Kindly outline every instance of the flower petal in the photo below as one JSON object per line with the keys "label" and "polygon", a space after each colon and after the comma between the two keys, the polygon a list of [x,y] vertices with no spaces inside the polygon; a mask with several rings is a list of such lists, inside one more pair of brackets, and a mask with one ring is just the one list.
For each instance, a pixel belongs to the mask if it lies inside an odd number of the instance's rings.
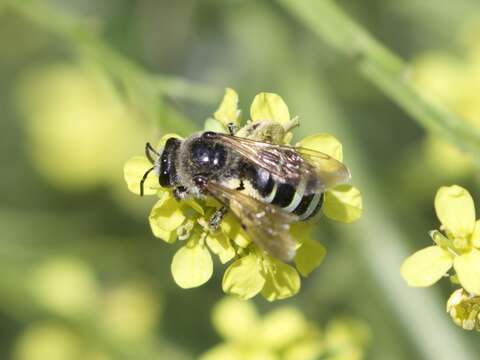
{"label": "flower petal", "polygon": [[240,112],[238,109],[238,94],[234,90],[230,88],[226,88],[224,96],[222,102],[217,110],[214,114],[215,119],[219,121],[226,129],[229,123],[233,123],[238,126],[239,124],[239,116]]}
{"label": "flower petal", "polygon": [[470,252],[457,256],[454,260],[454,268],[458,276],[460,283],[465,290],[472,294],[480,295],[480,251],[476,249],[472,249]]}
{"label": "flower petal", "polygon": [[290,120],[290,116],[289,111],[287,106],[283,100],[279,95],[272,93],[267,93],[263,92],[256,95],[252,103],[250,110],[252,120],[255,121],[270,120],[275,121],[283,125],[288,123]]}
{"label": "flower petal", "polygon": [[431,285],[438,281],[443,276],[444,276],[451,267],[453,262],[453,256],[447,251],[437,246],[430,246],[426,248],[418,251],[404,261],[400,270],[402,276],[409,286],[418,287],[426,287]]}
{"label": "flower petal", "polygon": [[294,261],[295,261],[296,267],[300,274],[306,277],[316,268],[321,264],[326,254],[326,248],[320,243],[312,239],[306,239],[297,251]]}
{"label": "flower petal", "polygon": [[212,321],[215,328],[220,335],[227,340],[239,341],[243,341],[256,336],[255,332],[258,321],[258,314],[256,309],[252,302],[245,301],[231,297],[226,297],[215,305],[212,315]]}
{"label": "flower petal", "polygon": [[435,198],[435,207],[437,215],[441,223],[456,237],[467,238],[473,233],[475,225],[475,211],[473,199],[467,190],[457,185],[446,187],[441,187],[438,191]]}
{"label": "flower petal", "polygon": [[224,274],[222,283],[223,291],[226,293],[235,295],[245,300],[253,297],[261,291],[265,283],[265,279],[260,271],[261,269],[259,262],[259,260],[255,254],[250,254],[237,260],[228,267]]}
{"label": "flower petal", "polygon": [[[144,156],[137,156],[130,159],[125,163],[124,168],[124,178],[127,184],[129,190],[136,195],[140,195],[140,182],[145,173],[153,166]],[[144,195],[152,195],[156,193],[160,187],[158,180],[154,173],[150,173],[146,180],[144,184]]]}
{"label": "flower petal", "polygon": [[267,348],[279,349],[284,348],[305,335],[309,328],[309,324],[308,324],[300,311],[294,307],[290,306],[285,306],[275,310],[264,316],[260,326],[260,332],[258,336],[258,341]]}
{"label": "flower petal", "polygon": [[471,238],[471,242],[473,246],[480,249],[480,220],[477,220],[476,222],[474,231]]}
{"label": "flower petal", "polygon": [[212,118],[207,118],[204,124],[204,131],[211,131],[219,133],[224,133],[226,132],[225,127],[219,120]]}
{"label": "flower petal", "polygon": [[225,217],[220,225],[221,229],[234,243],[240,247],[245,248],[252,242],[241,226],[237,218],[229,213]]}
{"label": "flower petal", "polygon": [[360,191],[354,187],[348,184],[337,186],[325,193],[325,199],[323,209],[323,213],[329,218],[333,220],[345,223],[351,223],[357,220],[361,217],[363,208],[362,197]]}
{"label": "flower petal", "polygon": [[325,133],[318,133],[304,138],[296,145],[321,152],[328,155],[341,162],[343,161],[343,157],[342,144],[333,136],[329,134]]}
{"label": "flower petal", "polygon": [[169,243],[173,243],[176,239],[176,229],[184,222],[186,218],[179,203],[174,199],[170,192],[164,192],[151,211],[149,216],[149,220],[152,231],[155,236]]}
{"label": "flower petal", "polygon": [[166,133],[168,134],[163,135],[157,143],[157,145],[156,149],[162,149],[164,146],[167,140],[171,138],[182,139],[182,137],[177,134],[173,133]]}
{"label": "flower petal", "polygon": [[180,248],[176,253],[173,258],[171,266],[171,271],[175,282],[182,288],[186,289],[201,286],[211,278],[213,271],[213,262],[209,251],[204,245],[197,241],[190,241],[187,245]]}
{"label": "flower petal", "polygon": [[262,294],[268,301],[273,301],[288,298],[296,294],[300,289],[301,282],[299,274],[293,267],[273,258],[268,258],[266,266],[267,270],[265,280],[266,278],[265,286],[263,287]]}
{"label": "flower petal", "polygon": [[235,248],[231,245],[230,240],[223,232],[219,231],[218,233],[214,234],[209,234],[206,239],[207,244],[213,253],[219,256],[221,262],[224,264],[232,259],[235,255]]}

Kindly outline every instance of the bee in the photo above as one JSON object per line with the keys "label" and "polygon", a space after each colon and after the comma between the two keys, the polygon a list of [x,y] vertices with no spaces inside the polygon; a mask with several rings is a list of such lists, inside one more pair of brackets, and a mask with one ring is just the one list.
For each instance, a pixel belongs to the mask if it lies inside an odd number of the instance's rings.
{"label": "bee", "polygon": [[229,134],[207,131],[196,133],[185,139],[169,138],[161,150],[157,151],[147,142],[145,150],[146,156],[153,165],[144,175],[140,183],[140,192],[142,196],[144,183],[150,172],[154,171],[162,187],[172,188],[174,197],[180,201],[190,197],[197,198],[212,196],[223,205],[210,219],[210,226],[214,229],[218,227],[226,213],[230,211],[237,217],[243,228],[255,244],[275,258],[288,263],[295,257],[296,243],[289,233],[290,225],[295,222],[306,221],[314,217],[323,204],[325,191],[337,185],[349,182],[350,172],[344,164],[324,153],[305,148],[282,145],[267,136],[260,140],[255,136],[257,127],[261,127],[262,123],[255,123],[246,131],[237,131],[233,125],[229,125]]}

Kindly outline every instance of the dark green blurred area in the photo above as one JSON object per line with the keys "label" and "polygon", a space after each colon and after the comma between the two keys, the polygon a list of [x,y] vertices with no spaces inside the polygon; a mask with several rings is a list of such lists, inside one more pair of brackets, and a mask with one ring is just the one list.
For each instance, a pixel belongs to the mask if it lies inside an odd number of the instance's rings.
{"label": "dark green blurred area", "polygon": [[[190,120],[198,130],[219,103],[224,87],[236,88],[245,117],[254,94],[264,90],[279,93],[302,123],[296,138],[321,131],[332,133],[343,143],[345,162],[352,168],[353,180],[364,196],[364,217],[359,224],[344,226],[323,221],[319,224],[316,238],[328,247],[328,255],[321,267],[302,283],[302,289],[296,297],[281,302],[299,307],[308,319],[321,325],[338,316],[347,315],[364,320],[371,327],[372,337],[365,359],[428,359],[437,343],[445,341],[444,328],[430,328],[422,310],[409,301],[417,293],[428,294],[439,306],[428,310],[443,318],[449,333],[473,354],[480,353],[477,334],[463,331],[450,322],[443,305],[454,288],[445,282],[433,289],[408,289],[399,275],[400,262],[385,264],[389,255],[402,259],[407,254],[390,254],[400,247],[410,253],[429,244],[428,231],[438,226],[433,209],[433,197],[439,186],[454,183],[467,187],[478,200],[478,181],[473,177],[444,177],[430,169],[419,148],[426,134],[412,119],[354,71],[350,61],[334,53],[277,3],[266,1],[80,1],[52,1],[52,8],[82,18],[114,48],[148,72],[181,77],[206,86],[207,95],[201,102],[167,93],[149,98],[140,91],[132,96],[125,84],[115,84],[119,98],[143,125],[122,149],[124,122],[103,130],[98,156],[116,161],[110,172],[84,186],[51,180],[72,166],[68,158],[83,147],[74,140],[53,156],[63,159],[49,177],[38,161],[44,154],[32,152],[32,133],[25,98],[52,91],[64,112],[66,104],[60,93],[39,85],[28,94],[32,73],[57,66],[92,67],[98,76],[108,76],[109,66],[98,66],[95,52],[78,52],[78,45],[34,22],[9,5],[0,4],[0,135],[0,156],[2,167],[0,189],[0,358],[10,358],[19,335],[30,325],[51,319],[69,325],[71,321],[39,306],[29,291],[34,268],[52,259],[69,257],[80,260],[92,267],[101,293],[137,279],[147,282],[161,313],[153,328],[160,347],[185,358],[195,357],[220,341],[209,320],[212,307],[222,296],[220,263],[213,278],[199,289],[181,290],[172,280],[169,267],[176,245],[168,246],[151,235],[147,215],[155,199],[140,199],[129,193],[117,162],[142,153],[145,141],[155,141],[165,132],[178,132],[185,136],[190,125],[177,125]],[[456,36],[466,22],[480,15],[480,5],[475,1],[365,1],[338,1],[339,5],[391,49],[408,61],[432,49],[462,54]],[[151,358],[147,349],[142,357],[128,353],[142,342],[125,351],[112,345],[114,358]],[[429,330],[430,344],[418,344],[410,327]],[[256,298],[255,302],[263,312],[280,305]],[[418,325],[402,316],[407,312],[418,318]],[[91,325],[80,321],[82,331],[88,333]],[[378,279],[388,272],[388,287]],[[102,100],[89,99],[92,108]],[[57,105],[49,101],[53,114]],[[370,244],[369,251],[358,242]]]}

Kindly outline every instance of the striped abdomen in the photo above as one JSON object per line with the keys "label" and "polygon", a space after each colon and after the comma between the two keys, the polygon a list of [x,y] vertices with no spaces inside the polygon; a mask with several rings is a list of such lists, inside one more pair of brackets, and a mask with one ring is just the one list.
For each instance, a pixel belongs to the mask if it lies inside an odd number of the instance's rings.
{"label": "striped abdomen", "polygon": [[301,182],[296,188],[292,185],[275,181],[267,170],[252,165],[247,168],[246,174],[252,185],[258,192],[261,197],[267,202],[278,206],[282,208],[286,211],[297,215],[301,221],[309,219],[316,214],[321,207],[323,202],[323,193],[314,193],[305,195],[305,183]]}

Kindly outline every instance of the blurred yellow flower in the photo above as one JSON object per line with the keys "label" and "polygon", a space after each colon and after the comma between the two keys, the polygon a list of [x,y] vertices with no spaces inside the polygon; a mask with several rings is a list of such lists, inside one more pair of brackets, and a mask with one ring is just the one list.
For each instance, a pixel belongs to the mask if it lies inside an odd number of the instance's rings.
{"label": "blurred yellow flower", "polygon": [[212,315],[212,323],[219,334],[225,341],[209,350],[200,357],[201,360],[221,360],[228,359],[239,360],[258,359],[287,360],[332,359],[358,360],[363,358],[364,349],[369,337],[369,331],[364,323],[353,320],[335,320],[328,324],[324,333],[314,324],[306,320],[302,313],[296,308],[292,306],[282,306],[268,313],[261,317],[252,303],[238,300],[231,297],[226,297],[215,306]]}
{"label": "blurred yellow flower", "polygon": [[59,63],[37,68],[24,73],[19,82],[17,93],[18,106],[25,119],[23,123],[28,139],[27,150],[39,172],[54,185],[66,190],[75,191],[89,190],[100,185],[110,185],[116,196],[121,185],[118,176],[121,171],[125,157],[129,156],[142,144],[150,129],[150,125],[140,120],[133,108],[128,106],[118,96],[112,84],[104,75],[87,65]]}
{"label": "blurred yellow flower", "polygon": [[474,203],[469,191],[459,186],[453,185],[448,187],[441,187],[438,191],[435,198],[435,208],[437,216],[442,224],[440,230],[434,230],[430,234],[435,244],[417,252],[405,260],[401,267],[401,274],[410,286],[416,286],[423,287],[432,285],[445,275],[453,267],[456,273],[456,278],[465,290],[472,294],[480,295],[480,221],[476,221]]}
{"label": "blurred yellow flower", "polygon": [[[476,127],[480,127],[480,47],[477,40],[473,41],[470,39],[477,38],[478,26],[467,26],[468,31],[464,32],[459,40],[465,48],[464,56],[456,56],[441,52],[433,51],[422,54],[413,61],[410,71],[410,79],[415,87],[424,95],[441,107],[447,106],[467,122]],[[429,135],[423,143],[425,157],[431,166],[438,171],[438,175],[448,178],[456,178],[471,175],[474,169],[471,156],[440,138]]]}
{"label": "blurred yellow flower", "polygon": [[55,257],[33,267],[30,279],[30,286],[34,301],[47,310],[63,316],[81,317],[92,316],[95,309],[98,304],[99,288],[94,272],[89,265],[79,259],[68,257]]}
{"label": "blurred yellow flower", "polygon": [[78,359],[80,354],[82,354],[82,339],[67,327],[55,323],[45,322],[29,326],[25,332],[17,339],[12,356],[13,360],[63,360]]}
{"label": "blurred yellow flower", "polygon": [[[212,232],[208,225],[211,216],[220,205],[213,199],[177,201],[170,190],[159,186],[158,179],[150,176],[145,183],[145,194],[156,195],[160,198],[151,211],[149,218],[153,234],[168,243],[180,240],[183,244],[174,256],[171,267],[173,278],[181,288],[192,288],[202,285],[210,279],[213,273],[212,253],[217,255],[222,264],[232,261],[225,271],[222,283],[223,292],[235,295],[243,299],[249,299],[260,293],[269,301],[283,299],[293,296],[299,291],[301,282],[299,273],[305,277],[319,266],[327,252],[324,246],[312,239],[312,223],[295,224],[291,228],[291,233],[298,242],[298,248],[294,263],[295,267],[273,258],[253,244],[234,216],[228,214],[223,220],[218,231]],[[247,136],[247,127],[253,122],[262,121],[257,134],[261,139],[268,139],[275,143],[289,143],[292,136],[290,130],[298,124],[298,120],[290,118],[288,107],[280,96],[270,93],[260,93],[254,98],[250,111],[251,118],[245,127],[239,129],[238,136]],[[355,222],[362,214],[362,198],[359,190],[350,185],[341,185],[326,192],[323,213],[331,219],[346,223]],[[240,124],[237,93],[231,89],[227,89],[222,102],[212,118],[206,119],[205,130],[226,132],[229,123]],[[330,134],[321,133],[307,137],[295,145],[323,152],[343,162],[342,144]],[[134,157],[124,165],[124,175],[128,188],[138,196],[140,189],[140,180],[151,164],[146,157]],[[169,133],[161,138],[157,148],[161,148],[167,139],[174,135]]]}

